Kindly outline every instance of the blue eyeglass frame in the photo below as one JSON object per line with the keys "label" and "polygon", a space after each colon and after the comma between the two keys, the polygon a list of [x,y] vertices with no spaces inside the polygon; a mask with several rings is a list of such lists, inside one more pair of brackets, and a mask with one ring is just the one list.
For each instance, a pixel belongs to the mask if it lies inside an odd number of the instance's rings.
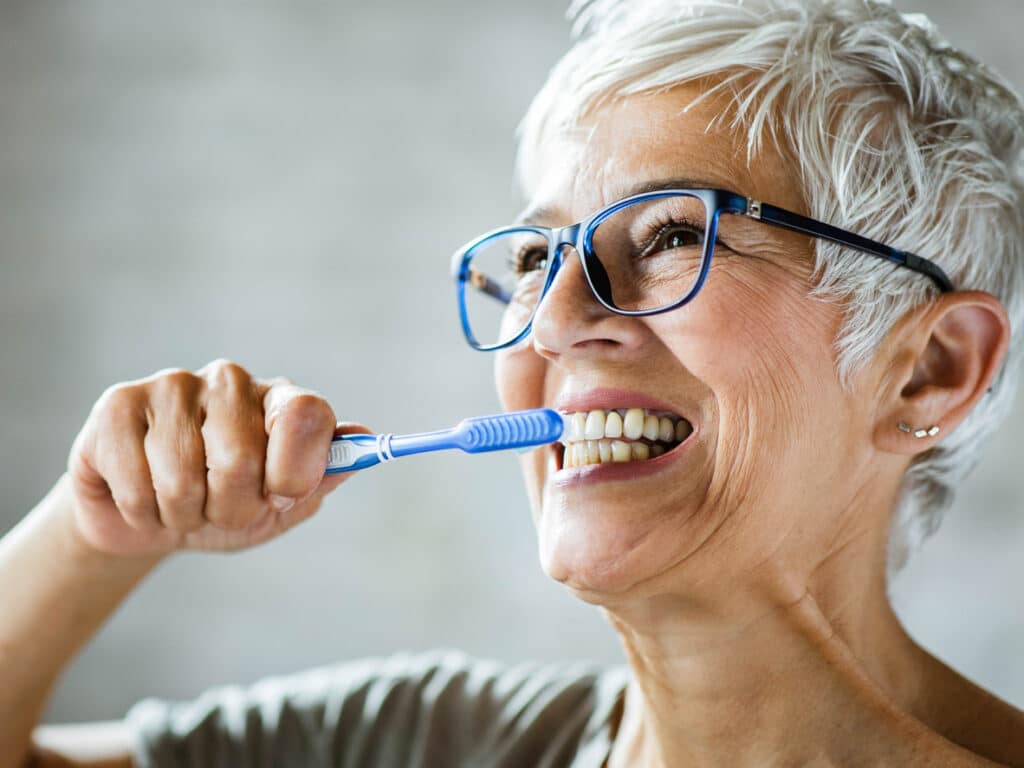
{"label": "blue eyeglass frame", "polygon": [[[954,286],[944,271],[932,261],[790,211],[722,189],[694,189],[678,188],[639,193],[616,201],[580,222],[557,228],[530,225],[506,226],[487,232],[456,251],[452,258],[451,269],[455,281],[461,322],[465,337],[472,347],[481,351],[495,351],[519,343],[530,333],[535,314],[548,291],[563,261],[564,246],[571,246],[580,257],[585,277],[593,295],[604,308],[616,314],[627,316],[650,316],[674,310],[693,300],[703,287],[710,269],[720,216],[724,213],[742,216],[788,230],[827,240],[877,257],[927,276],[944,292],[955,291]],[[706,213],[705,234],[700,274],[692,289],[681,300],[659,308],[639,310],[622,310],[611,303],[607,274],[593,251],[592,242],[595,229],[602,221],[624,208],[642,202],[676,196],[689,196],[702,200]],[[516,233],[533,233],[547,238],[549,252],[542,288],[523,330],[510,340],[488,345],[480,344],[474,336],[469,323],[465,298],[466,283],[469,277],[468,266],[477,248],[496,237]],[[482,287],[485,292],[506,303],[512,299],[494,283]]]}

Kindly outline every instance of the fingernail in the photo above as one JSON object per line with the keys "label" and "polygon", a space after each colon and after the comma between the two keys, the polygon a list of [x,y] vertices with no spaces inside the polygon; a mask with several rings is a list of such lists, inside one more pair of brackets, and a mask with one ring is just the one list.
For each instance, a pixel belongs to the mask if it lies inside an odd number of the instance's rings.
{"label": "fingernail", "polygon": [[291,509],[295,503],[295,499],[290,497],[270,494],[268,497],[269,502],[275,511],[282,513]]}

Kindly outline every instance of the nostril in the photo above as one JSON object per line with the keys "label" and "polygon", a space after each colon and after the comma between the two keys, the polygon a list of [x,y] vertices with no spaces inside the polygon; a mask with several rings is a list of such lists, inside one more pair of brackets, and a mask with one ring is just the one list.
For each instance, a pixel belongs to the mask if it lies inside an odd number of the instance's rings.
{"label": "nostril", "polygon": [[532,339],[533,347],[536,353],[543,358],[552,361],[559,359],[559,353],[544,345],[536,338],[536,334],[533,334]]}

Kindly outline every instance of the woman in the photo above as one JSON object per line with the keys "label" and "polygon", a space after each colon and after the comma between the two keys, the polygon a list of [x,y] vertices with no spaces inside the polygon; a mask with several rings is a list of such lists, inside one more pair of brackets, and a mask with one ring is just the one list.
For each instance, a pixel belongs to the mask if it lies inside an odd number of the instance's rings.
{"label": "woman", "polygon": [[72,449],[68,474],[0,547],[0,576],[20,583],[0,629],[0,754],[8,765],[498,765],[1024,765],[1024,715],[932,658],[903,632],[886,599],[887,572],[939,518],[1015,391],[1024,273],[1022,257],[1021,103],[994,75],[941,43],[925,23],[868,1],[618,1],[577,8],[579,41],[553,72],[523,123],[519,171],[530,206],[517,223],[472,242],[453,261],[470,344],[495,351],[498,390],[507,409],[549,406],[568,414],[564,442],[522,457],[544,569],[582,599],[600,606],[623,640],[630,671],[577,668],[497,668],[451,655],[350,664],[240,689],[215,690],[191,704],[144,701],[121,723],[32,730],[58,669],[157,561],[180,549],[234,550],[268,540],[311,515],[344,478],[321,476],[331,435],[365,428],[343,423],[320,397],[281,380],[262,381],[222,361],[197,372],[169,371],[112,388],[99,400]]}

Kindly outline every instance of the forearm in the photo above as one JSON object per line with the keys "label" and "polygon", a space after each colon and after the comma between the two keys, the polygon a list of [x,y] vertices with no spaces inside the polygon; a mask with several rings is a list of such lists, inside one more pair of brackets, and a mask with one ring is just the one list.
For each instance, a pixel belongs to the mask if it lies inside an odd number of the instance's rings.
{"label": "forearm", "polygon": [[28,751],[32,730],[37,724],[54,681],[66,662],[93,634],[133,588],[159,561],[161,556],[127,558],[100,554],[79,537],[73,524],[72,494],[66,476],[0,543],[0,767],[20,765]]}
{"label": "forearm", "polygon": [[[326,479],[324,473],[330,442],[339,428],[334,412],[322,397],[284,381],[260,382],[236,364],[218,360],[196,373],[170,368],[145,379],[110,386],[96,403],[72,447],[68,461],[71,482],[67,477],[0,543],[0,768],[24,766],[47,695],[63,666],[138,583],[167,553],[181,549],[232,551],[267,541],[314,514],[324,496],[347,478],[346,472]],[[85,754],[85,735],[62,728],[53,752]],[[86,735],[94,735],[119,766],[127,762],[122,749],[107,749],[114,741],[91,726]],[[46,761],[44,749],[35,751],[37,765],[63,764]],[[370,431],[351,422],[343,427],[349,431]]]}

